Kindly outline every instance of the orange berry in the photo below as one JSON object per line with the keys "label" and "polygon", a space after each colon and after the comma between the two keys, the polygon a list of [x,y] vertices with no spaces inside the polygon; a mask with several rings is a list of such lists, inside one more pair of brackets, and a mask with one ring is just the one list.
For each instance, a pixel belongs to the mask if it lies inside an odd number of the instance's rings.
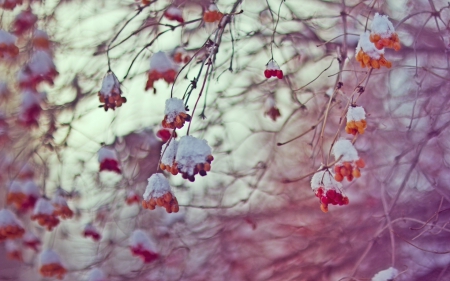
{"label": "orange berry", "polygon": [[360,170],[357,168],[355,168],[352,172],[353,177],[355,178],[359,178],[361,175]]}
{"label": "orange berry", "polygon": [[359,158],[356,162],[355,160],[355,165],[359,168],[363,168],[365,167],[365,163],[363,159],[361,158]]}
{"label": "orange berry", "polygon": [[345,177],[346,176],[350,174],[350,170],[345,167],[341,167],[340,170],[340,174]]}
{"label": "orange berry", "polygon": [[320,207],[323,212],[326,213],[328,212],[328,206],[324,205],[326,204],[321,204],[321,206]]}
{"label": "orange berry", "polygon": [[337,182],[342,182],[343,181],[343,177],[340,173],[336,173],[334,177]]}

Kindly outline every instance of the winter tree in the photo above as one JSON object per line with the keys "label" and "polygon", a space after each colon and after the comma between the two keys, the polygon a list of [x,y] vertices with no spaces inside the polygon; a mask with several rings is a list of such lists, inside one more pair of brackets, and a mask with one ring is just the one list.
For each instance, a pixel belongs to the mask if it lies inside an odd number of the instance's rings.
{"label": "winter tree", "polygon": [[0,167],[0,280],[245,280],[448,280],[450,276],[450,212],[450,145],[449,141],[450,82],[450,4],[441,0],[330,0],[295,1],[291,0],[126,0],[122,1],[54,0],[0,0],[1,17],[0,38]]}

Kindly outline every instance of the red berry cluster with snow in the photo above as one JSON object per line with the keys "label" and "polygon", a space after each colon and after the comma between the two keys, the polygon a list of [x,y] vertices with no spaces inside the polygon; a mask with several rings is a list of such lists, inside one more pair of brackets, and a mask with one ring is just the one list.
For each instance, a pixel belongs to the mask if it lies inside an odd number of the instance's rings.
{"label": "red berry cluster with snow", "polygon": [[143,263],[149,263],[159,258],[159,256],[156,249],[156,245],[144,231],[140,229],[134,231],[129,239],[129,246],[131,251],[133,255],[138,256],[145,262]]}
{"label": "red berry cluster with snow", "polygon": [[174,98],[166,99],[165,106],[165,116],[161,124],[164,128],[173,129],[179,129],[183,127],[185,122],[190,122],[191,117],[186,111],[183,99]]}
{"label": "red berry cluster with snow", "polygon": [[142,207],[146,209],[154,210],[157,206],[165,208],[167,213],[176,213],[179,211],[179,207],[178,202],[176,198],[172,193],[170,185],[168,181],[162,173],[156,173],[151,176],[148,180],[148,184],[143,195]]}
{"label": "red berry cluster with snow", "polygon": [[101,238],[102,237],[98,230],[97,230],[93,224],[89,223],[84,227],[83,234],[83,236],[87,238],[87,237],[91,237],[94,241],[99,241]]}
{"label": "red berry cluster with snow", "polygon": [[389,20],[387,15],[379,15],[379,13],[375,13],[374,19],[373,19],[371,27],[370,41],[375,44],[375,47],[380,50],[384,48],[391,48],[395,50],[395,51],[399,51],[401,47],[400,43],[399,38],[392,23]]}
{"label": "red berry cluster with snow", "polygon": [[266,100],[264,105],[265,109],[265,113],[264,114],[265,116],[269,116],[273,121],[276,121],[277,118],[281,116],[279,109],[277,108],[275,100],[273,96],[271,94]]}
{"label": "red berry cluster with snow", "polygon": [[3,9],[8,10],[12,10],[18,5],[22,5],[23,1],[24,0],[0,0],[0,7]]}
{"label": "red berry cluster with snow", "polygon": [[33,180],[24,180],[26,181],[19,180],[11,182],[8,191],[7,200],[7,204],[13,204],[16,208],[18,210],[22,211],[26,211],[34,208],[36,202],[40,196],[40,191],[38,187]]}
{"label": "red berry cluster with snow", "polygon": [[99,170],[100,172],[105,171],[110,171],[114,172],[118,174],[121,174],[121,168],[120,170],[119,165],[118,158],[116,152],[112,149],[106,147],[102,147],[98,152],[98,160],[100,164],[100,168]]}
{"label": "red berry cluster with snow", "polygon": [[59,279],[63,279],[67,271],[63,264],[62,263],[60,258],[58,254],[52,250],[48,249],[43,251],[42,252],[39,257],[40,262],[40,266],[39,270],[42,276],[47,277],[54,277]]}
{"label": "red berry cluster with snow", "polygon": [[314,193],[319,199],[321,205],[320,207],[323,212],[328,212],[328,205],[349,205],[349,199],[343,194],[342,189],[342,185],[334,179],[330,171],[326,170],[322,170],[315,173],[311,180],[311,187]]}
{"label": "red berry cluster with snow", "polygon": [[172,59],[167,56],[165,52],[157,52],[151,57],[150,62],[150,68],[148,72],[148,78],[145,89],[147,90],[154,87],[154,82],[158,80],[163,79],[169,84],[174,82],[177,74],[178,70],[174,63]]}
{"label": "red berry cluster with snow", "polygon": [[36,220],[41,226],[46,227],[48,231],[50,231],[59,224],[60,220],[59,220],[55,211],[55,208],[50,201],[44,198],[40,198],[37,202],[32,214],[31,218],[32,220]]}
{"label": "red berry cluster with snow", "polygon": [[16,57],[19,53],[19,48],[15,45],[16,39],[16,37],[9,33],[3,30],[0,30],[0,58],[12,58]]}
{"label": "red berry cluster with snow", "polygon": [[103,79],[101,89],[98,93],[99,100],[103,105],[105,112],[109,109],[115,110],[116,107],[121,107],[123,103],[126,103],[126,98],[121,96],[122,92],[120,88],[120,83],[117,78],[113,72],[109,71]]}
{"label": "red berry cluster with snow", "polygon": [[55,194],[51,201],[51,202],[55,209],[54,212],[55,215],[63,219],[73,218],[73,212],[69,207],[67,202],[65,198],[59,195]]}
{"label": "red berry cluster with snow", "polygon": [[270,60],[267,64],[266,66],[266,70],[264,72],[265,77],[267,78],[276,77],[279,79],[283,79],[283,72],[278,65],[274,60]]}
{"label": "red berry cluster with snow", "polygon": [[184,23],[184,18],[183,20],[182,12],[179,8],[172,6],[170,6],[164,13],[164,17],[165,17],[170,20],[176,21],[180,23]]}
{"label": "red berry cluster with snow", "polygon": [[219,10],[216,4],[213,3],[209,5],[208,9],[206,9],[203,16],[203,20],[207,23],[211,23],[220,21],[223,17],[223,15]]}
{"label": "red berry cluster with snow", "polygon": [[5,242],[5,248],[7,255],[8,258],[12,260],[23,261],[22,256],[22,252],[18,242],[9,240]]}
{"label": "red berry cluster with snow", "polygon": [[335,165],[335,180],[341,183],[345,177],[348,181],[352,181],[354,177],[355,178],[359,178],[361,175],[360,168],[364,168],[365,166],[363,159],[359,158],[357,151],[353,145],[350,140],[344,139],[339,139],[334,145],[332,151],[334,155],[337,162]]}
{"label": "red berry cluster with snow", "polygon": [[139,197],[137,193],[133,191],[128,191],[126,197],[126,201],[127,205],[132,205],[136,203],[139,203],[140,201]]}
{"label": "red berry cluster with snow", "polygon": [[189,62],[191,58],[190,57],[185,50],[185,49],[181,47],[177,47],[174,51],[172,57],[173,57],[173,61],[178,64],[185,64]]}
{"label": "red berry cluster with snow", "polygon": [[23,11],[17,15],[12,24],[13,26],[13,33],[18,36],[20,36],[31,30],[34,26],[38,19],[36,15],[34,15],[29,9],[24,11]]}
{"label": "red berry cluster with snow", "polygon": [[347,119],[345,130],[348,134],[356,135],[357,133],[362,134],[364,133],[367,126],[366,118],[366,114],[364,108],[360,106],[355,106],[351,105],[348,109],[346,117]]}
{"label": "red berry cluster with snow", "polygon": [[25,231],[23,226],[21,222],[19,221],[14,213],[7,209],[4,209],[0,210],[0,242],[1,242],[7,239],[14,239],[21,238],[23,235]]}
{"label": "red berry cluster with snow", "polygon": [[25,246],[32,249],[37,252],[38,251],[38,247],[41,245],[41,241],[40,240],[37,236],[30,232],[27,232],[23,237],[23,242],[24,246]]}
{"label": "red berry cluster with snow", "polygon": [[211,152],[211,147],[207,144],[206,140],[196,138],[192,136],[185,136],[180,139],[177,150],[175,161],[177,169],[182,175],[183,178],[188,180],[192,182],[195,181],[195,175],[199,174],[202,176],[206,176],[207,172],[209,172],[211,168],[211,164],[214,159]]}
{"label": "red berry cluster with snow", "polygon": [[175,160],[178,148],[178,146],[179,142],[174,139],[172,139],[169,143],[162,146],[161,153],[160,169],[169,172],[173,175],[177,175],[178,173],[177,164]]}

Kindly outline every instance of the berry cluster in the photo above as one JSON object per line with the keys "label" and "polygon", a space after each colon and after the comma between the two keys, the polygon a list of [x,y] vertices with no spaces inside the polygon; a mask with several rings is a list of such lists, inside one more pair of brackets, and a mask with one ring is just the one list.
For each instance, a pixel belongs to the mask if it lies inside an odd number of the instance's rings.
{"label": "berry cluster", "polygon": [[51,263],[49,264],[45,264],[40,267],[40,274],[45,277],[55,277],[60,280],[64,278],[64,276],[67,272],[67,271],[61,264],[57,263]]}
{"label": "berry cluster", "polygon": [[160,72],[157,70],[152,70],[148,72],[148,78],[145,89],[146,90],[153,88],[155,80],[156,81],[162,79],[166,81],[169,84],[174,82],[177,74],[177,71],[173,69],[170,69],[164,72]]}
{"label": "berry cluster", "polygon": [[159,256],[156,250],[156,247],[154,243],[147,234],[143,230],[137,229],[132,234],[130,238],[129,245],[132,254],[141,257],[145,263],[149,263],[159,258]]}
{"label": "berry cluster", "polygon": [[205,11],[203,16],[203,20],[208,23],[212,23],[218,21],[219,21],[223,18],[223,14],[220,12],[215,4],[211,4],[207,10]]}
{"label": "berry cluster", "polygon": [[192,117],[188,114],[183,112],[181,112],[173,119],[175,120],[170,120],[173,118],[171,118],[167,115],[165,115],[165,117],[161,123],[161,124],[164,128],[173,129],[179,129],[183,127],[185,122],[190,122],[191,118]]}
{"label": "berry cluster", "polygon": [[207,172],[209,172],[211,168],[211,164],[214,159],[215,158],[211,155],[209,155],[205,158],[205,162],[196,164],[192,174],[188,171],[184,172],[181,173],[183,178],[193,182],[195,181],[195,175],[200,174],[200,176],[206,176],[207,174]]}
{"label": "berry cluster", "polygon": [[99,150],[98,155],[98,161],[100,162],[100,166],[99,170],[100,172],[105,171],[110,171],[114,172],[118,174],[121,174],[121,168],[120,170],[118,159],[115,151],[111,149],[106,147],[103,147]]}
{"label": "berry cluster", "polygon": [[17,218],[15,214],[10,211],[6,209],[2,209],[4,210],[0,210],[0,242],[1,242],[7,239],[14,239],[21,238],[23,235],[25,231],[20,222]]}
{"label": "berry cluster", "polygon": [[161,128],[163,129],[158,130],[156,134],[157,137],[160,138],[163,143],[165,143],[171,138],[172,134],[175,139],[177,137],[177,133],[172,130],[173,129]]}
{"label": "berry cluster", "polygon": [[184,20],[182,16],[182,12],[179,8],[172,6],[171,5],[164,13],[164,15],[167,19],[179,22],[180,23],[184,23]]}
{"label": "berry cluster", "polygon": [[23,0],[4,0],[0,2],[0,7],[6,10],[13,10],[16,6],[17,5],[21,5],[23,2]]}
{"label": "berry cluster", "polygon": [[276,77],[279,79],[283,79],[283,72],[278,65],[274,60],[270,60],[268,64],[266,66],[266,70],[265,68],[264,74],[266,78]]}
{"label": "berry cluster", "polygon": [[353,180],[355,178],[359,178],[361,175],[360,169],[365,167],[365,164],[362,158],[361,158],[354,162],[353,166],[351,162],[345,162],[336,164],[334,169],[335,171],[335,175],[334,177],[336,181],[341,182],[346,178],[349,182]]}
{"label": "berry cluster", "polygon": [[150,263],[157,259],[158,259],[159,255],[158,254],[153,252],[146,249],[141,246],[136,246],[138,247],[130,247],[131,251],[133,255],[141,257],[145,264],[146,263]]}
{"label": "berry cluster", "polygon": [[340,206],[349,204],[349,201],[348,197],[344,196],[341,192],[340,190],[333,189],[329,189],[325,191],[325,187],[319,187],[316,192],[315,195],[319,198],[321,205],[320,207],[323,212],[328,212],[328,206],[329,204],[334,205],[340,205]]}
{"label": "berry cluster", "polygon": [[189,62],[191,58],[190,57],[183,48],[179,47],[177,48],[176,48],[173,54],[173,61],[176,63],[180,64],[184,63],[185,64]]}
{"label": "berry cluster", "polygon": [[360,66],[364,68],[365,67],[378,69],[382,66],[389,68],[391,68],[392,65],[393,64],[385,59],[383,54],[380,55],[378,59],[373,58],[362,50],[361,50],[357,53],[356,60],[356,61],[360,62]]}
{"label": "berry cluster", "polygon": [[13,24],[13,33],[18,36],[22,35],[33,28],[38,19],[37,16],[32,13],[31,10],[26,10],[18,14],[12,24]]}
{"label": "berry cluster", "polygon": [[361,120],[359,121],[351,121],[347,122],[345,129],[346,133],[354,135],[356,135],[356,133],[362,134],[364,133],[367,126],[367,124],[366,120]]}
{"label": "berry cluster", "polygon": [[104,78],[102,83],[102,87],[98,94],[99,100],[103,105],[105,112],[109,109],[115,110],[116,107],[121,107],[123,103],[126,103],[127,99],[121,96],[122,92],[120,88],[120,83],[114,73],[108,72]]}
{"label": "berry cluster", "polygon": [[93,237],[91,238],[95,241],[99,241],[101,239],[101,235],[94,226],[90,223],[86,225],[83,232],[84,237]]}
{"label": "berry cluster", "polygon": [[48,231],[50,231],[59,224],[60,221],[55,213],[55,209],[54,207],[50,202],[50,201],[44,198],[40,198],[37,203],[34,209],[33,213],[31,217],[31,220],[36,220],[41,226],[46,227]]}
{"label": "berry cluster", "polygon": [[179,211],[179,207],[178,202],[175,196],[173,196],[171,192],[167,192],[160,197],[149,197],[151,198],[146,201],[142,201],[142,205],[144,209],[155,210],[156,206],[163,207],[165,208],[167,213],[176,213]]}
{"label": "berry cluster", "polygon": [[396,50],[394,51],[399,51],[401,48],[400,41],[398,35],[394,33],[388,38],[383,38],[381,35],[377,34],[371,34],[370,37],[370,41],[375,44],[375,47],[380,50],[386,47],[386,48],[390,48]]}
{"label": "berry cluster", "polygon": [[126,201],[127,205],[133,205],[135,203],[139,203],[140,201],[139,197],[134,191],[130,191],[127,195],[126,197]]}

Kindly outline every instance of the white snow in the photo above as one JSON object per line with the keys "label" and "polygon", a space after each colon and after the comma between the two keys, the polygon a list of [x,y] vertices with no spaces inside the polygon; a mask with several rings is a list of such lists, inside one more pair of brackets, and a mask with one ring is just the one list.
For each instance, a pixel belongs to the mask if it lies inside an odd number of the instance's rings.
{"label": "white snow", "polygon": [[139,229],[138,229],[134,231],[130,237],[129,241],[129,245],[134,248],[139,247],[141,247],[146,250],[151,252],[156,253],[156,246],[155,244],[143,230]]}
{"label": "white snow", "polygon": [[35,30],[34,31],[33,37],[36,38],[43,38],[48,39],[48,34],[46,32],[42,30],[37,29]]}
{"label": "white snow", "polygon": [[24,193],[23,190],[21,182],[16,181],[12,181],[9,187],[9,192],[12,193]]}
{"label": "white snow", "polygon": [[20,251],[20,247],[19,247],[18,243],[15,243],[17,242],[11,240],[7,240],[5,244],[5,248],[8,253],[17,252],[15,251]]}
{"label": "white snow", "polygon": [[275,107],[276,103],[275,100],[271,94],[266,100],[264,106],[266,111],[268,111],[274,107]]}
{"label": "white snow", "polygon": [[34,75],[46,75],[52,72],[55,68],[55,66],[52,58],[50,54],[44,51],[40,50],[34,52],[30,60],[29,65],[28,65],[31,71]]}
{"label": "white snow", "polygon": [[63,207],[68,206],[66,199],[61,196],[55,194],[52,199],[51,202],[54,205],[58,205],[56,206]]}
{"label": "white snow", "polygon": [[40,242],[39,238],[37,236],[30,232],[26,232],[23,237],[22,239],[26,242],[30,243],[33,242]]}
{"label": "white snow", "polygon": [[110,159],[117,160],[117,155],[115,151],[109,148],[105,147],[101,147],[99,151],[98,152],[98,160],[100,163],[104,161],[106,159]]}
{"label": "white snow", "polygon": [[219,11],[219,10],[216,4],[212,3],[211,3],[208,9],[208,11]]}
{"label": "white snow", "polygon": [[60,264],[61,266],[61,261],[59,256],[57,253],[50,249],[49,249],[42,251],[39,258],[40,262],[41,265],[54,264]]}
{"label": "white snow", "polygon": [[358,54],[361,49],[365,53],[371,58],[376,60],[380,58],[382,53],[383,55],[384,53],[384,49],[380,50],[379,51],[371,41],[370,43],[370,34],[367,30],[366,32],[360,35],[360,37],[356,50],[355,56]]}
{"label": "white snow", "polygon": [[178,141],[174,140],[176,139],[171,139],[167,147],[167,143],[162,146],[161,153],[162,154],[161,161],[164,165],[172,166],[176,156],[178,147]]}
{"label": "white snow", "polygon": [[266,68],[270,70],[280,70],[280,68],[277,63],[273,60],[270,60],[272,61],[268,61],[270,62],[268,63]]}
{"label": "white snow", "polygon": [[0,43],[5,43],[3,44],[9,45],[14,44],[16,40],[16,37],[13,35],[3,30],[0,30]]}
{"label": "white snow", "polygon": [[22,111],[23,111],[32,107],[35,105],[39,105],[42,99],[42,94],[35,91],[36,90],[29,89],[25,89],[24,91],[23,89],[21,93],[22,97],[22,104],[21,102]]}
{"label": "white snow", "polygon": [[53,215],[54,210],[54,206],[50,203],[50,201],[44,198],[40,198],[37,202],[35,207],[33,211],[33,215],[38,215],[42,214],[47,215]]}
{"label": "white snow", "polygon": [[347,122],[354,121],[359,121],[364,120],[366,119],[365,115],[366,115],[364,108],[360,106],[356,106],[356,107],[351,106],[348,108],[347,115]]}
{"label": "white snow", "polygon": [[371,28],[372,34],[377,34],[381,36],[383,38],[387,38],[391,37],[391,35],[395,33],[395,29],[393,25],[389,20],[387,15],[379,15],[379,13],[376,13],[372,22]]}
{"label": "white snow", "polygon": [[206,163],[206,157],[211,154],[211,149],[206,140],[198,139],[192,136],[185,136],[180,139],[176,156],[176,161],[178,164],[178,170],[184,173],[188,173],[189,175],[193,175],[195,166],[200,163]]}
{"label": "white snow", "polygon": [[311,180],[311,187],[313,191],[316,191],[319,187],[323,187],[325,190],[334,189],[340,189],[342,185],[334,179],[334,177],[329,171],[325,170],[317,172],[313,175],[313,176]]}
{"label": "white snow", "polygon": [[23,190],[24,194],[31,196],[38,197],[40,196],[40,190],[38,186],[36,185],[34,181],[30,180],[27,180],[23,185]]}
{"label": "white snow", "polygon": [[18,219],[14,213],[7,209],[4,209],[0,210],[0,227],[11,226],[18,226],[22,227],[22,224]]}
{"label": "white snow", "polygon": [[186,113],[184,102],[182,99],[175,98],[171,98],[166,100],[165,105],[165,116],[167,116],[166,121],[170,123],[174,121],[177,116],[181,113]]}
{"label": "white snow", "polygon": [[332,151],[332,152],[334,156],[337,161],[340,157],[339,163],[346,162],[351,162],[356,161],[359,159],[357,151],[353,145],[350,140],[344,139],[339,139],[334,145]]}
{"label": "white snow", "polygon": [[166,13],[173,16],[177,16],[182,17],[182,12],[179,8],[173,6],[169,7],[166,11]]}
{"label": "white snow", "polygon": [[374,276],[371,280],[372,281],[388,281],[393,280],[394,276],[395,278],[397,274],[398,276],[398,270],[392,267],[391,267],[387,269],[379,272],[376,274]]}
{"label": "white snow", "polygon": [[102,270],[97,268],[95,268],[91,270],[88,275],[87,281],[104,281],[106,280],[106,276]]}
{"label": "white snow", "polygon": [[171,192],[171,188],[169,183],[165,176],[161,173],[154,173],[148,180],[148,184],[145,191],[143,195],[143,199],[148,201],[151,197],[158,198],[162,196],[168,192]]}
{"label": "white snow", "polygon": [[102,86],[100,92],[103,96],[108,96],[112,93],[121,94],[120,85],[120,83],[117,78],[113,72],[108,72],[103,79],[102,84]]}
{"label": "white snow", "polygon": [[161,52],[154,53],[150,60],[150,70],[155,70],[161,73],[163,73],[167,71],[172,69],[176,70],[175,64],[174,63],[172,59],[167,56],[165,52],[159,51]]}

